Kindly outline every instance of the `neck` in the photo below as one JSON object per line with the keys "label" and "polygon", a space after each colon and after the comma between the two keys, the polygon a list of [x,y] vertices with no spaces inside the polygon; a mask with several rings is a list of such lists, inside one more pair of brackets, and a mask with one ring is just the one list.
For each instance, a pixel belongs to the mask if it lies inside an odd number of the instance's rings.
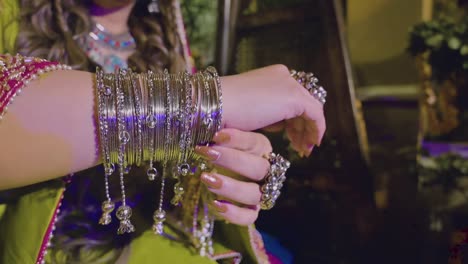
{"label": "neck", "polygon": [[128,27],[128,19],[134,5],[134,0],[131,3],[108,14],[102,15],[92,15],[91,17],[93,21],[102,25],[106,30],[108,32],[116,35],[128,32],[129,28]]}

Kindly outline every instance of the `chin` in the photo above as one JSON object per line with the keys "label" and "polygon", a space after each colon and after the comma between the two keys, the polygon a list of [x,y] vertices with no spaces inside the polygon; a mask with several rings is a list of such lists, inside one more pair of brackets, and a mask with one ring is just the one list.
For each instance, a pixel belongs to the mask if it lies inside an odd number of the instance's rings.
{"label": "chin", "polygon": [[105,8],[115,8],[122,7],[128,5],[133,2],[135,1],[133,0],[93,0],[95,4],[96,4]]}

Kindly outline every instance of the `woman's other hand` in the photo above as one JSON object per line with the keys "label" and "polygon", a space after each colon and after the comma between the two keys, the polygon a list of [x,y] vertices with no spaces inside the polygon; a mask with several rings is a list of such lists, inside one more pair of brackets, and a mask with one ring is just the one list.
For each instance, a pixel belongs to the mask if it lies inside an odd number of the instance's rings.
{"label": "woman's other hand", "polygon": [[232,76],[226,76],[221,79],[224,97],[224,126],[228,128],[235,128],[248,131],[265,128],[272,130],[278,130],[285,129],[294,149],[304,155],[310,155],[314,145],[320,145],[326,127],[322,104],[317,100],[291,76],[287,67],[280,65],[274,65]]}
{"label": "woman's other hand", "polygon": [[272,151],[271,143],[264,135],[252,132],[245,132],[235,129],[223,129],[217,133],[213,140],[215,145],[209,147],[203,146],[197,146],[196,152],[204,157],[217,167],[216,172],[204,173],[201,176],[201,180],[216,197],[212,205],[217,211],[219,216],[232,223],[240,225],[248,225],[254,223],[258,216],[260,208],[260,201],[261,195],[259,182],[261,182],[267,174],[269,167],[269,162],[262,156]]}

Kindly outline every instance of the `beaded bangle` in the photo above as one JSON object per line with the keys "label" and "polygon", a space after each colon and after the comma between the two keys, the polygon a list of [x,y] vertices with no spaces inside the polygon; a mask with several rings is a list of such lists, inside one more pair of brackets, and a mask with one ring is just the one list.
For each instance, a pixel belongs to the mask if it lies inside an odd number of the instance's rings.
{"label": "beaded bangle", "polygon": [[302,71],[290,70],[290,75],[306,89],[307,89],[309,93],[323,105],[326,103],[327,92],[323,86],[319,85],[319,81],[318,79],[313,73],[309,72],[307,73]]}

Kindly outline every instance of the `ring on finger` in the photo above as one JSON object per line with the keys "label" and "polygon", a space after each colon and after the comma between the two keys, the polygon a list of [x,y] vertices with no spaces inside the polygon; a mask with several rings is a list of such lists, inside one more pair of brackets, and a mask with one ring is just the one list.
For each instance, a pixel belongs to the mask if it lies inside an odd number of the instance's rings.
{"label": "ring on finger", "polygon": [[264,184],[260,187],[262,194],[261,196],[260,207],[263,210],[267,210],[271,209],[275,205],[276,201],[281,193],[280,191],[286,178],[286,171],[290,166],[290,162],[280,155],[272,152],[267,155],[266,157],[270,164],[267,175],[266,175]]}

